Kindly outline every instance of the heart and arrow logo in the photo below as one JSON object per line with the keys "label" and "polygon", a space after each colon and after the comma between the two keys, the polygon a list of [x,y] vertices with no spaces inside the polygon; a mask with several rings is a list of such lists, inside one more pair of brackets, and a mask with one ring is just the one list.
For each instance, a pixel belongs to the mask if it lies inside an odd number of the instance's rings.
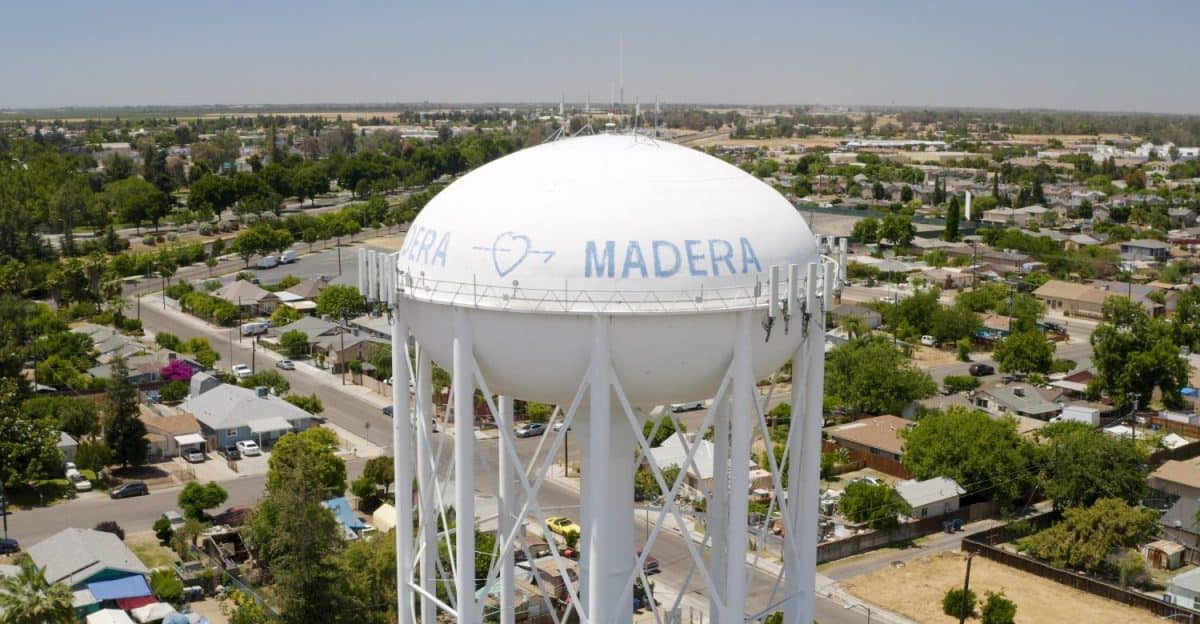
{"label": "heart and arrow logo", "polygon": [[529,256],[542,256],[542,263],[548,263],[554,256],[556,252],[549,250],[534,250],[530,236],[508,232],[499,234],[490,246],[476,246],[472,249],[479,251],[490,252],[494,267],[499,277],[505,277],[523,264]]}

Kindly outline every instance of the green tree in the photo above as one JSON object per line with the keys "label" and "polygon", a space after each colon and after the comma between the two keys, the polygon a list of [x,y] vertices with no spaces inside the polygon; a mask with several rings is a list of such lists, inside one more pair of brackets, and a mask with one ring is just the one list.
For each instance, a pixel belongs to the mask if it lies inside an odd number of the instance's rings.
{"label": "green tree", "polygon": [[[661,421],[648,420],[644,423],[642,433],[649,443],[651,447],[656,447],[661,446],[664,442],[677,433],[675,425],[671,418],[665,417],[659,420]],[[680,425],[683,426],[683,432],[686,432],[686,428],[681,421]],[[650,437],[653,430],[653,438]],[[657,431],[654,430],[657,424]]]}
{"label": "green tree", "polygon": [[4,624],[73,624],[77,621],[73,605],[73,595],[71,589],[62,583],[50,584],[44,576],[44,568],[39,568],[28,554],[20,554],[16,560],[18,570],[16,574],[0,577],[0,621]]}
{"label": "green tree", "polygon": [[227,178],[207,173],[191,184],[187,200],[189,208],[198,212],[210,211],[214,215],[218,216],[225,210],[231,207],[236,199],[235,189],[232,181]]}
{"label": "green tree", "polygon": [[1038,437],[1046,440],[1044,451],[1045,463],[1040,476],[1043,490],[1059,509],[1090,505],[1100,498],[1119,498],[1132,505],[1138,505],[1147,492],[1146,452],[1130,438],[1112,436],[1087,424],[1065,422],[1052,424],[1038,432]]}
{"label": "green tree", "polygon": [[900,433],[904,440],[903,464],[919,481],[943,476],[955,480],[967,492],[999,500],[1010,500],[1020,494],[1034,479],[1030,469],[1033,451],[1029,442],[1018,434],[1014,419],[994,419],[985,413],[953,405],[942,412],[933,412],[917,422],[916,426]]}
{"label": "green tree", "polygon": [[112,450],[101,440],[86,440],[80,442],[77,450],[75,463],[79,469],[98,472],[113,463],[114,457]]}
{"label": "green tree", "polygon": [[6,486],[13,487],[48,477],[61,467],[62,455],[57,446],[58,435],[53,421],[47,419],[31,420],[20,417],[18,405],[21,395],[20,385],[13,378],[0,379],[0,478]]}
{"label": "green tree", "polygon": [[271,316],[272,324],[276,327],[282,327],[292,323],[300,319],[301,315],[298,311],[291,307],[286,305],[281,305],[275,309]]}
{"label": "green tree", "polygon": [[317,299],[316,313],[320,316],[326,316],[343,321],[351,319],[365,311],[365,303],[363,297],[355,287],[343,285],[330,285],[321,292]]}
{"label": "green tree", "polygon": [[109,183],[103,191],[122,221],[139,227],[143,221],[151,221],[156,229],[160,220],[169,210],[170,198],[151,183],[138,177],[132,177]]}
{"label": "green tree", "polygon": [[854,240],[864,243],[873,243],[878,241],[880,234],[880,221],[874,217],[866,217],[855,222],[851,235]]}
{"label": "green tree", "polygon": [[323,411],[323,405],[319,398],[314,394],[308,396],[292,394],[284,397],[285,400],[314,415],[320,415]]}
{"label": "green tree", "polygon": [[300,330],[291,330],[280,335],[280,346],[284,348],[289,357],[296,358],[304,356],[309,353],[309,343],[307,334]]}
{"label": "green tree", "polygon": [[1119,499],[1103,498],[1095,501],[1091,506],[1069,508],[1064,511],[1062,520],[1053,526],[1019,541],[1018,548],[1029,555],[1059,567],[1115,576],[1118,572],[1108,556],[1119,548],[1135,548],[1155,533],[1156,512],[1131,506]]}
{"label": "green tree", "polygon": [[131,464],[140,466],[145,460],[148,453],[148,443],[145,437],[147,432],[145,426],[139,417],[137,390],[128,379],[128,368],[124,359],[118,356],[111,364],[111,373],[105,400],[104,436],[106,444],[113,452],[115,461],[126,467]]}
{"label": "green tree", "polygon": [[937,390],[936,384],[927,373],[919,369],[893,346],[890,339],[882,336],[868,335],[836,347],[827,358],[825,382],[826,401],[828,405],[848,407],[857,411],[872,414],[897,413],[912,401],[932,396]]}
{"label": "green tree", "polygon": [[382,486],[386,493],[394,481],[394,469],[393,458],[388,456],[380,456],[368,460],[364,467],[362,476],[367,479],[375,486]]}
{"label": "green tree", "polygon": [[969,589],[957,588],[949,589],[944,596],[942,603],[943,613],[951,617],[960,618],[964,616],[971,616],[974,612],[975,607],[977,600],[975,593]]}
{"label": "green tree", "polygon": [[879,228],[879,237],[888,241],[895,247],[907,247],[916,235],[916,230],[911,216],[903,213],[895,212],[885,216]]}
{"label": "green tree", "polygon": [[181,605],[183,601],[184,587],[182,582],[172,568],[161,568],[152,571],[150,579],[150,587],[155,597],[164,602],[175,605]]}
{"label": "green tree", "polygon": [[986,598],[981,610],[981,624],[1013,624],[1017,610],[1016,604],[1005,596],[1003,592],[996,593],[987,591]]}
{"label": "green tree", "polygon": [[218,483],[212,482],[202,485],[195,481],[189,481],[178,495],[177,502],[188,518],[203,519],[207,510],[217,507],[227,500],[228,494]]}
{"label": "green tree", "polygon": [[280,373],[273,369],[263,369],[241,380],[241,385],[248,388],[266,387],[271,389],[276,396],[284,396],[290,389],[290,382]]}
{"label": "green tree", "polygon": [[336,455],[337,443],[336,435],[327,429],[313,428],[297,433],[289,433],[279,439],[270,457],[267,487],[271,490],[282,487],[292,473],[301,472],[308,478],[316,479],[316,485],[322,496],[321,500],[342,494],[346,488],[346,467],[344,461]]}
{"label": "green tree", "polygon": [[891,485],[885,483],[873,484],[860,480],[847,486],[839,502],[839,509],[852,521],[865,524],[874,530],[891,530],[899,527],[899,517],[911,514],[912,510]]}
{"label": "green tree", "polygon": [[338,606],[334,611],[345,614],[345,624],[390,624],[396,621],[396,563],[394,539],[374,539],[370,540],[354,540],[333,558],[338,584],[336,593]]}
{"label": "green tree", "polygon": [[91,400],[61,396],[38,396],[25,401],[21,407],[22,416],[31,420],[47,420],[54,423],[57,428],[69,434],[77,440],[81,440],[100,431],[97,404]]}
{"label": "green tree", "polygon": [[961,218],[961,210],[958,198],[959,197],[955,196],[950,198],[945,218],[945,223],[943,235],[943,239],[949,241],[954,241],[958,239],[959,222]]}
{"label": "green tree", "polygon": [[174,402],[181,401],[187,397],[189,390],[188,384],[178,380],[174,380],[169,382],[160,388],[159,393],[163,401],[168,402]]}
{"label": "green tree", "polygon": [[270,458],[266,492],[246,524],[245,535],[249,545],[257,551],[259,563],[268,577],[274,581],[274,602],[282,621],[308,621],[314,613],[333,613],[337,599],[338,573],[334,558],[343,546],[340,528],[332,512],[321,504],[322,500],[345,491],[345,465],[332,451],[337,438],[325,429],[310,429],[300,433],[289,433],[279,440]]}
{"label": "green tree", "polygon": [[1049,374],[1053,364],[1054,346],[1040,331],[1024,331],[1011,334],[997,345],[993,356],[1002,372],[1034,373]]}
{"label": "green tree", "polygon": [[535,402],[526,402],[525,407],[525,413],[531,422],[545,422],[554,410],[553,406],[548,404]]}
{"label": "green tree", "polygon": [[1150,318],[1144,307],[1123,297],[1110,297],[1102,304],[1103,320],[1092,333],[1091,340],[1096,377],[1092,381],[1093,387],[1104,392],[1121,413],[1128,411],[1135,396],[1140,406],[1148,406],[1155,388],[1160,390],[1164,402],[1170,407],[1180,403],[1180,389],[1187,384],[1189,367],[1174,341],[1174,331],[1168,320]]}

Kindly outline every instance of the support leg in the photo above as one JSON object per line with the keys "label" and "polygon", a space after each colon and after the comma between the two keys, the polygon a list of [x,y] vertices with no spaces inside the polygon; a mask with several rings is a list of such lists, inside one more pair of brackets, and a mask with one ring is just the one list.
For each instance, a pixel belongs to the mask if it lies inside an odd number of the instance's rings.
{"label": "support leg", "polygon": [[453,342],[452,386],[454,395],[455,463],[456,502],[455,507],[456,558],[457,572],[456,585],[458,621],[462,624],[477,624],[478,618],[474,596],[475,591],[474,506],[474,383],[473,379],[474,365],[470,335],[465,311],[456,309],[455,336]]}
{"label": "support leg", "polygon": [[398,621],[403,624],[412,622],[412,591],[409,584],[412,580],[410,573],[412,558],[412,529],[413,507],[411,484],[413,477],[412,436],[409,385],[409,365],[407,357],[408,328],[398,308],[393,308],[392,338],[393,408],[393,441],[396,521],[397,605]]}
{"label": "support leg", "polygon": [[750,312],[739,312],[737,320],[737,337],[734,352],[733,406],[730,425],[729,516],[727,536],[728,559],[726,563],[726,607],[722,623],[737,624],[745,619],[746,581],[747,523],[749,484],[750,441],[755,385],[752,363],[752,318]]}
{"label": "support leg", "polygon": [[[498,521],[499,535],[506,536],[511,533],[514,525],[514,516],[519,506],[514,469],[511,458],[504,448],[504,440],[500,439],[499,444],[498,473],[499,511]],[[514,584],[514,557],[510,553],[500,564],[500,624],[514,624],[515,619]],[[501,395],[498,400],[500,427],[511,430],[513,425],[513,397]]]}
{"label": "support leg", "polygon": [[[431,595],[436,595],[436,560],[438,549],[435,497],[436,491],[433,462],[434,450],[430,444],[433,414],[431,361],[426,350],[417,348],[417,377],[416,390],[417,410],[418,480],[421,541],[423,546],[419,579],[420,587]],[[436,624],[435,606],[429,598],[421,597],[420,602],[421,624]]]}

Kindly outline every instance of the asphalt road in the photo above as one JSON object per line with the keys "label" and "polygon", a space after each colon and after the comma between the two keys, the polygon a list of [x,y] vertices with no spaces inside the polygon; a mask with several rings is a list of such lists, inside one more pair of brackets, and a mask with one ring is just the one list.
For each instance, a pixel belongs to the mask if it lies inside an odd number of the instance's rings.
{"label": "asphalt road", "polygon": [[[111,500],[104,492],[94,492],[81,495],[79,499],[48,507],[14,511],[8,515],[8,533],[26,548],[66,528],[90,528],[104,521],[115,521],[128,533],[148,531],[162,512],[173,509],[178,510],[177,497],[182,486],[153,490],[150,495],[116,500]],[[263,492],[266,480],[265,475],[251,475],[221,482],[230,496],[223,507],[255,504]],[[348,481],[357,478],[361,473],[365,459],[352,459],[347,461]]]}

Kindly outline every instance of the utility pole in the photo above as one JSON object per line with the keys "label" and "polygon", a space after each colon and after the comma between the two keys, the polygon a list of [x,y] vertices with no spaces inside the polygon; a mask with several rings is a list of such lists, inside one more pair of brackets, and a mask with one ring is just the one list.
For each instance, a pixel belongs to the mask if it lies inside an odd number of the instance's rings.
{"label": "utility pole", "polygon": [[1131,440],[1136,441],[1136,432],[1137,416],[1136,416],[1139,405],[1140,396],[1136,393],[1129,393],[1128,396],[1132,398],[1132,409],[1129,416],[1131,431]]}
{"label": "utility pole", "polygon": [[966,598],[969,590],[969,583],[972,559],[973,559],[976,553],[969,553],[967,557],[967,563],[963,589],[963,594],[960,603],[960,609],[959,624],[964,624],[966,618],[969,614],[967,611],[967,607],[968,603]]}
{"label": "utility pole", "polygon": [[3,520],[3,531],[4,539],[8,540],[7,506],[8,502],[6,498],[6,494],[2,479],[0,479],[0,516]]}

